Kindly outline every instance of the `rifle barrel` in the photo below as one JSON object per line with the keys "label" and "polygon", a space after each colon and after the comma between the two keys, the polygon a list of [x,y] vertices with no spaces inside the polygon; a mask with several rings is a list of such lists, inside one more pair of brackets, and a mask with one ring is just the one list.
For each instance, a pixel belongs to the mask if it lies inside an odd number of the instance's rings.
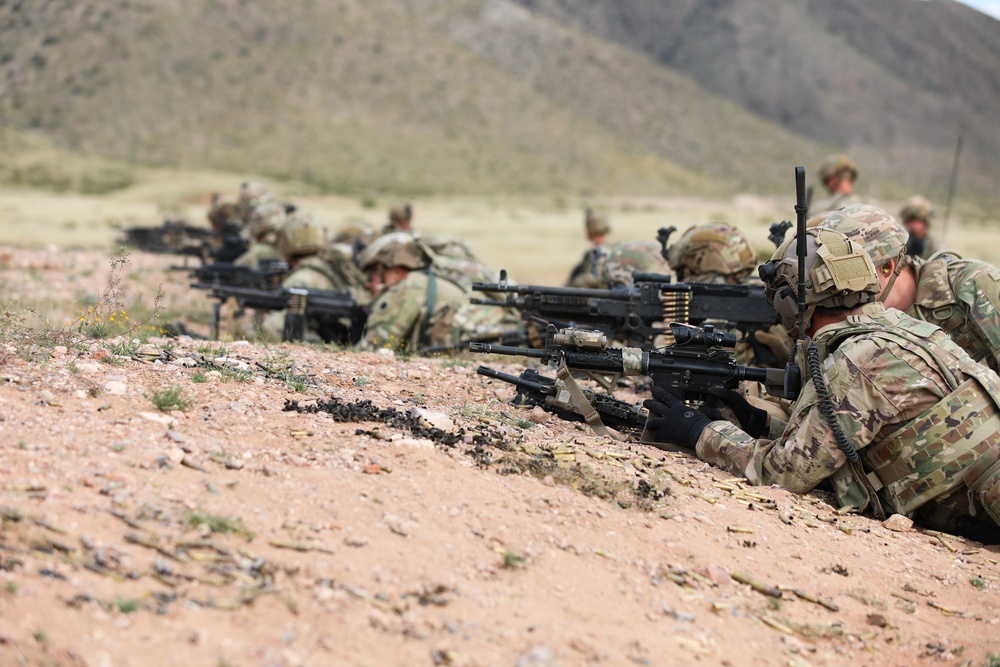
{"label": "rifle barrel", "polygon": [[490,354],[490,353],[514,356],[524,356],[537,359],[548,360],[551,356],[548,350],[540,349],[516,347],[512,346],[496,345],[488,343],[476,342],[469,342],[469,351]]}

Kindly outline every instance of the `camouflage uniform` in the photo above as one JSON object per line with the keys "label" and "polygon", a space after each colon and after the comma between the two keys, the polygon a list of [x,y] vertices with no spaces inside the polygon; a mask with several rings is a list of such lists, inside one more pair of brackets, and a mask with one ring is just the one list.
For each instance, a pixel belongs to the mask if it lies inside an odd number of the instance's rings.
{"label": "camouflage uniform", "polygon": [[413,234],[414,241],[423,253],[429,258],[431,269],[435,274],[459,284],[465,291],[469,291],[473,282],[497,282],[500,274],[488,266],[478,258],[468,243],[458,237],[444,234],[428,236]]}
{"label": "camouflage uniform", "polygon": [[[915,195],[906,200],[902,205],[899,215],[900,222],[905,226],[912,221],[922,221],[927,228],[935,214],[933,204],[927,199],[919,195]],[[921,239],[912,234],[908,238],[906,245],[908,255],[916,258],[927,259],[942,250],[939,244],[929,235]]]}
{"label": "camouflage uniform", "polygon": [[513,329],[517,322],[506,309],[470,304],[468,293],[452,281],[439,277],[427,269],[410,272],[403,281],[381,293],[371,305],[364,336],[357,349],[366,350],[388,348],[397,351],[418,351],[422,348],[456,345],[466,340],[488,338]]}
{"label": "camouflage uniform", "polygon": [[632,240],[617,244],[608,251],[599,264],[598,271],[598,284],[601,288],[630,287],[633,283],[632,272],[660,274],[672,280],[672,269],[662,255],[659,244],[651,241]]}
{"label": "camouflage uniform", "polygon": [[[844,154],[833,154],[825,157],[819,167],[819,175],[821,182],[825,183],[828,178],[833,177],[848,178],[852,183],[857,179],[858,171],[856,163]],[[852,192],[848,193],[832,194],[830,198],[810,204],[809,213],[814,214],[837,210],[846,206],[863,203],[859,196]]]}
{"label": "camouflage uniform", "polygon": [[[964,532],[971,526],[1000,535],[1000,418],[994,398],[1000,396],[1000,377],[974,361],[938,328],[876,302],[863,306],[847,321],[823,328],[816,336],[829,395],[834,405],[836,420],[869,469],[879,478],[879,498],[897,513],[923,518],[939,529]],[[862,503],[856,488],[842,473],[846,460],[818,406],[815,386],[807,380],[786,424],[772,418],[770,438],[756,440],[728,422],[714,421],[702,432],[695,449],[700,459],[745,477],[753,484],[777,484],[795,493],[805,493],[836,474],[835,489],[842,505]],[[967,471],[977,462],[985,469],[989,461],[997,462],[979,495],[969,492]],[[938,425],[914,429],[914,423],[945,400],[947,410]],[[971,404],[977,410],[967,421],[945,423]],[[943,369],[950,369],[963,391],[953,392]]]}
{"label": "camouflage uniform", "polygon": [[457,264],[442,266],[438,265],[446,255],[437,254],[429,248],[443,249],[441,243],[400,232],[381,237],[370,245],[360,257],[360,265],[365,270],[400,267],[410,270],[402,281],[383,291],[371,305],[365,335],[357,347],[370,350],[387,347],[396,350],[418,351],[423,348],[455,345],[465,340],[487,338],[519,328],[520,318],[508,309],[469,303],[468,288],[473,281],[456,268],[467,264],[480,273],[472,280],[495,279],[495,275],[481,275],[487,270],[463,244],[466,252],[454,252]]}
{"label": "camouflage uniform", "polygon": [[[939,328],[873,300],[882,289],[874,265],[859,243],[832,229],[809,230],[805,263],[809,276],[803,320],[808,331],[817,309],[846,309],[847,314],[815,332],[815,348],[797,352],[804,377],[803,386],[786,423],[772,415],[766,437],[756,439],[729,422],[712,421],[690,442],[701,459],[760,484],[778,484],[793,492],[805,493],[829,478],[841,505],[863,508],[873,496],[894,512],[921,519],[934,527],[1000,542],[1000,376],[973,360]],[[766,278],[768,298],[791,332],[798,334],[796,238],[782,245],[760,274]],[[825,415],[817,384],[828,397],[829,412]],[[849,464],[845,449],[860,456],[857,462]]]}
{"label": "camouflage uniform", "polygon": [[[909,235],[886,211],[870,205],[858,205],[829,214],[821,221],[820,226],[839,231],[860,242],[877,267],[885,266],[891,260],[897,260],[897,272],[912,270],[916,289],[913,303],[905,309],[908,314],[939,326],[975,360],[988,365],[995,371],[1000,371],[1000,271],[991,265],[980,261],[960,259],[951,254],[942,254],[927,262],[909,258],[904,252]],[[893,287],[889,284],[882,296],[883,301]]]}
{"label": "camouflage uniform", "polygon": [[[278,236],[278,246],[283,256],[294,268],[281,285],[287,288],[302,288],[312,290],[329,290],[348,289],[359,303],[365,303],[369,298],[363,286],[363,278],[350,261],[345,262],[355,271],[352,279],[344,276],[350,276],[350,269],[345,270],[327,261],[324,255],[326,247],[325,227],[322,222],[310,213],[302,210],[297,210],[290,215]],[[278,342],[283,340],[286,310],[269,312],[263,321],[262,334],[268,342]],[[304,342],[323,342],[323,336],[314,322],[306,322],[303,338]],[[351,324],[344,322],[345,329]]]}
{"label": "camouflage uniform", "polygon": [[[585,288],[601,288],[601,267],[606,258],[607,252],[602,243],[598,243],[586,252],[581,260],[572,270],[566,283],[566,287]],[[610,233],[611,229],[605,217],[587,209],[585,213],[585,228],[588,238],[603,237]]]}
{"label": "camouflage uniform", "polygon": [[389,222],[381,229],[381,235],[389,234],[402,231],[408,232],[412,223],[412,208],[410,204],[406,204],[389,210]]}
{"label": "camouflage uniform", "polygon": [[244,225],[250,224],[252,218],[255,210],[262,205],[272,203],[276,203],[276,199],[272,192],[267,189],[264,185],[258,182],[244,182],[241,186],[237,208],[237,215]]}
{"label": "camouflage uniform", "polygon": [[252,214],[246,230],[251,239],[251,246],[233,262],[234,264],[253,267],[259,266],[262,261],[281,261],[283,258],[277,247],[277,235],[287,218],[283,207],[275,202],[269,202],[258,207]]}
{"label": "camouflage uniform", "polygon": [[[745,234],[734,226],[724,223],[711,223],[688,228],[668,250],[668,259],[681,282],[692,283],[761,285],[760,281],[755,272],[760,259]],[[775,357],[768,366],[783,367],[787,361],[791,347],[791,341],[782,325],[776,324],[768,329],[752,332],[752,341],[742,332],[731,327],[725,322],[714,322],[716,327],[736,334],[738,338],[735,354],[738,364],[750,366],[760,365],[757,352],[763,346],[772,353],[764,358]]]}
{"label": "camouflage uniform", "polygon": [[942,255],[928,262],[916,261],[914,265],[917,287],[914,304],[907,313],[940,327],[975,360],[1000,373],[1000,271],[995,267],[982,261],[958,259],[951,255]]}

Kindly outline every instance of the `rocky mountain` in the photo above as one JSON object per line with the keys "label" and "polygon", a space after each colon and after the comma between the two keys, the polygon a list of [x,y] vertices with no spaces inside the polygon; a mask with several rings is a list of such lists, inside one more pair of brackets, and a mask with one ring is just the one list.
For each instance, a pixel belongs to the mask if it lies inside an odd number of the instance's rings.
{"label": "rocky mountain", "polygon": [[7,134],[40,133],[68,151],[146,165],[224,169],[310,183],[322,190],[339,192],[629,194],[660,195],[787,191],[792,166],[803,163],[811,171],[827,151],[847,150],[862,164],[862,188],[889,197],[918,191],[943,198],[958,136],[964,137],[960,191],[986,205],[1000,173],[1000,134],[995,129],[1000,90],[1000,23],[952,1],[774,0],[461,0],[336,0],[284,3],[273,0],[188,3],[147,0],[14,2],[0,2],[0,124]]}

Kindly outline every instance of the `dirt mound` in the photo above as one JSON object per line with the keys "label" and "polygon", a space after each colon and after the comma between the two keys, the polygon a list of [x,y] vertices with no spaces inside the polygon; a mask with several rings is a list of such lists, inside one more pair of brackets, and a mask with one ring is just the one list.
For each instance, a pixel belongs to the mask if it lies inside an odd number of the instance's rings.
{"label": "dirt mound", "polygon": [[[45,335],[17,338],[8,310],[0,376],[0,665],[466,665],[831,665],[996,664],[1000,648],[1000,554],[998,548],[838,513],[821,498],[747,486],[689,456],[595,436],[572,423],[509,405],[511,387],[475,374],[481,359],[404,359],[303,346],[207,342],[190,338],[90,339]],[[56,262],[62,276],[87,263],[79,254],[17,251],[0,274],[11,291],[49,290],[55,279],[26,278],[29,263]],[[505,358],[489,365],[514,374],[522,368]]]}

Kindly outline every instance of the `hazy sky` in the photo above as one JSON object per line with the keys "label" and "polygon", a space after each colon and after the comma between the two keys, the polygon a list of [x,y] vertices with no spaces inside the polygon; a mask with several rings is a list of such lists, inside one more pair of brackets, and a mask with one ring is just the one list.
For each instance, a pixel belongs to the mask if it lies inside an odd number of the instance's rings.
{"label": "hazy sky", "polygon": [[975,8],[984,13],[989,14],[1000,19],[1000,0],[961,0],[963,3]]}

